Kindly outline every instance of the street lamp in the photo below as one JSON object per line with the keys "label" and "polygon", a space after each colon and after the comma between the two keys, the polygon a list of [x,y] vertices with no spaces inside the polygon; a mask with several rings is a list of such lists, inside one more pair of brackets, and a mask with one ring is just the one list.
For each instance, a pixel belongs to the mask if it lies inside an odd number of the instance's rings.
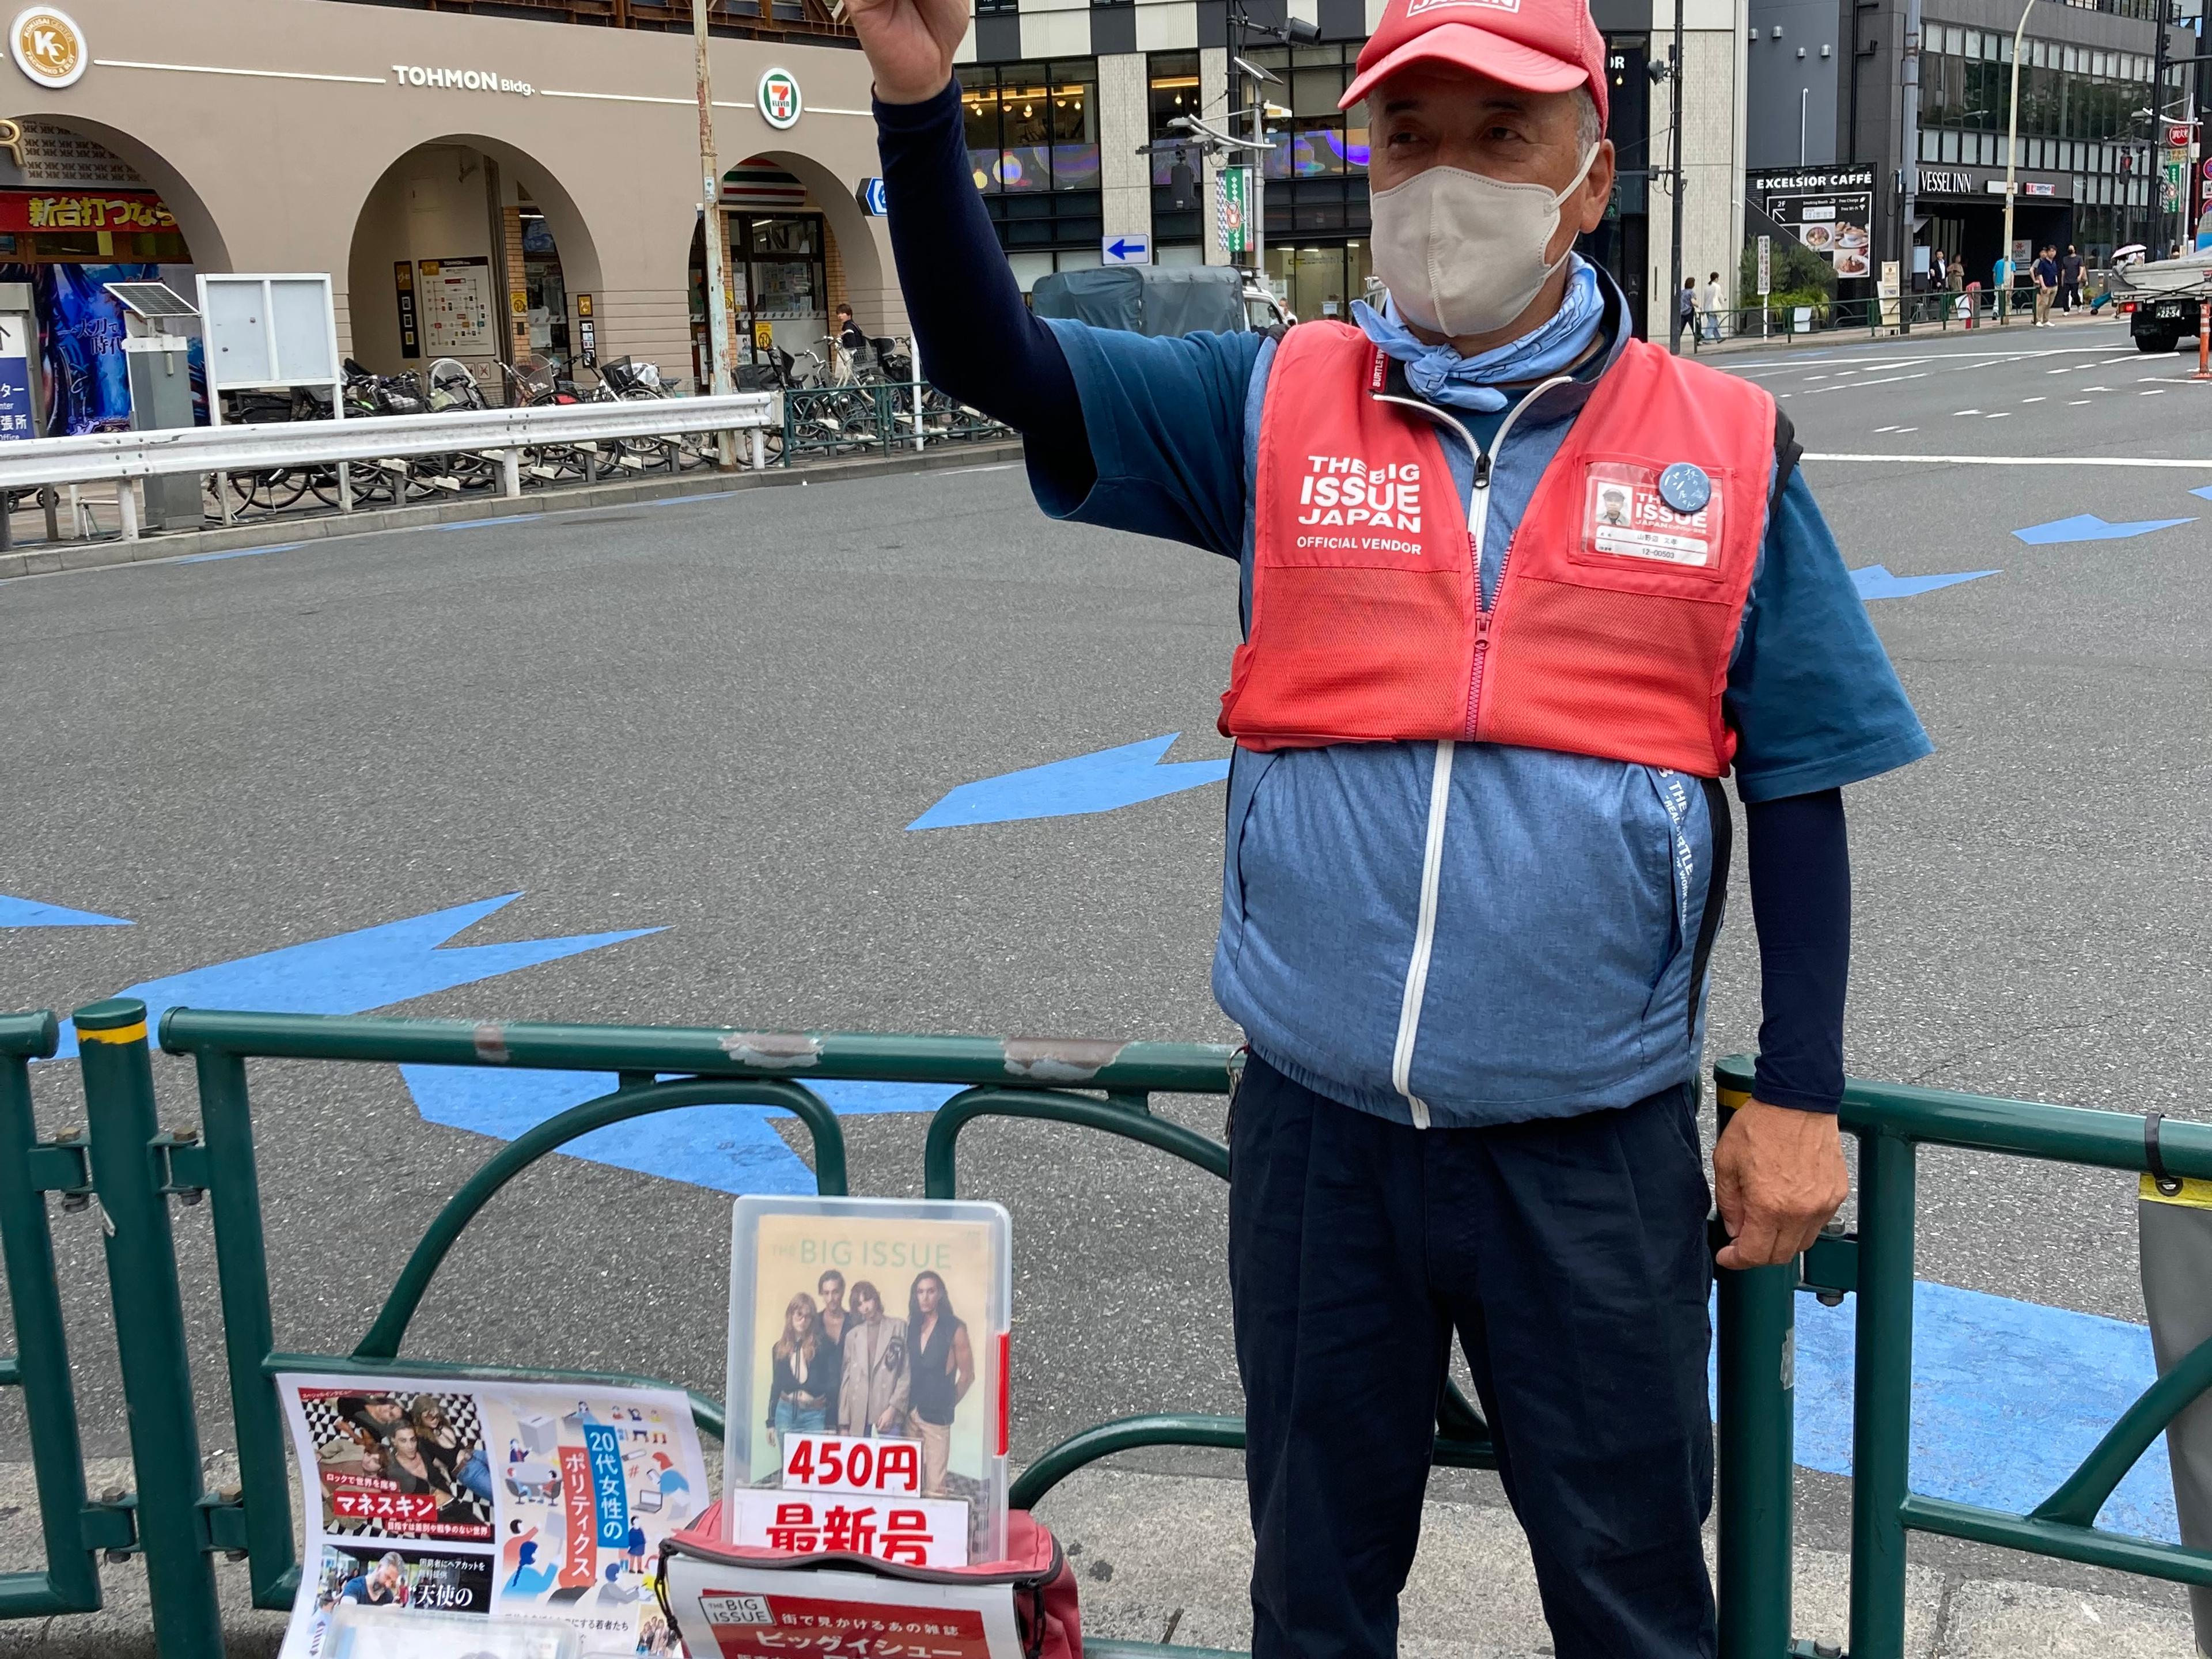
{"label": "street lamp", "polygon": [[1281,27],[1255,22],[1243,4],[1232,0],[1230,19],[1235,35],[1231,54],[1233,67],[1243,68],[1252,79],[1251,142],[1255,150],[1248,204],[1255,283],[1263,293],[1268,291],[1264,261],[1265,232],[1265,153],[1273,147],[1265,143],[1266,80],[1273,78],[1244,58],[1248,37],[1254,34],[1287,44],[1310,44],[1320,40],[1320,30],[1316,23],[1289,15]]}
{"label": "street lamp", "polygon": [[2003,275],[1999,289],[1997,309],[2000,323],[2007,319],[2014,275],[2014,217],[2018,149],[2018,100],[2025,29],[2035,0],[2027,0],[2014,35],[2010,91],[2009,120],[2001,266]]}

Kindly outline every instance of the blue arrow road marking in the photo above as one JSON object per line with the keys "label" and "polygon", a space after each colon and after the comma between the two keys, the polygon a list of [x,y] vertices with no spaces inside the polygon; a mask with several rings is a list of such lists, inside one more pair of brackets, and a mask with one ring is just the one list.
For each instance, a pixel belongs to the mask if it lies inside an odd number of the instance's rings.
{"label": "blue arrow road marking", "polygon": [[[2110,523],[2094,514],[2079,515],[2014,531],[2012,534],[2018,539],[2031,545],[2048,545],[2070,543],[2129,538],[2196,521],[2193,517]],[[2191,493],[2201,495],[2207,493],[2201,489]]]}
{"label": "blue arrow road marking", "polygon": [[906,829],[915,830],[1101,812],[1220,781],[1228,775],[1228,759],[1160,763],[1179,733],[1170,734],[963,784],[949,792]]}
{"label": "blue arrow road marking", "polygon": [[1902,577],[1893,574],[1883,565],[1876,564],[1853,570],[1850,573],[1861,599],[1868,600],[1907,597],[2002,573],[1994,569],[1915,577]]}
{"label": "blue arrow road marking", "polygon": [[[659,931],[646,928],[443,949],[443,942],[521,896],[509,894],[131,985],[117,994],[145,1000],[151,1031],[169,1007],[189,1005],[258,1012],[338,1014],[364,1012]],[[65,1027],[58,1057],[65,1058],[77,1052],[74,1027]]]}
{"label": "blue arrow road marking", "polygon": [[[590,1161],[732,1194],[811,1194],[816,1190],[813,1173],[767,1121],[792,1115],[780,1109],[732,1105],[678,1109],[598,1129],[568,1144],[564,1152]],[[576,1072],[529,1072],[407,1065],[399,1068],[424,1119],[509,1141],[564,1109],[613,1091],[617,1080],[610,1075]],[[960,1090],[957,1085],[802,1079],[842,1116],[931,1112]]]}
{"label": "blue arrow road marking", "polygon": [[[1922,1493],[2025,1514],[2048,1497],[2157,1376],[2148,1329],[2130,1322],[1924,1281],[1916,1285],[1911,1463],[1912,1486]],[[1796,1299],[1796,1461],[1804,1467],[1839,1475],[1850,1474],[1855,1297],[1831,1310],[1802,1295]],[[2104,1528],[2179,1542],[2166,1447],[2161,1436],[2118,1486],[2099,1517]]]}
{"label": "blue arrow road marking", "polygon": [[54,927],[125,927],[134,925],[126,920],[0,893],[0,929]]}

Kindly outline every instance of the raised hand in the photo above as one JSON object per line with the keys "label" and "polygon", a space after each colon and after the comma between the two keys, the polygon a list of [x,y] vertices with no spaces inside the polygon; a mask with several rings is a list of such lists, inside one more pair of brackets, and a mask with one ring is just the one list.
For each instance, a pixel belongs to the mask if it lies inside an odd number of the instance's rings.
{"label": "raised hand", "polygon": [[854,28],[872,70],[877,95],[888,104],[926,101],[943,90],[952,76],[953,59],[969,26],[970,0],[846,0],[844,14]]}

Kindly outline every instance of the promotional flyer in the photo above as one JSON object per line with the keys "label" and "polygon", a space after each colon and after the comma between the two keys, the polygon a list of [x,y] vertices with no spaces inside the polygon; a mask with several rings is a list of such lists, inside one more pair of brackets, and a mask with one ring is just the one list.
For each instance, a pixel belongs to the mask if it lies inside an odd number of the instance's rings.
{"label": "promotional flyer", "polygon": [[281,1659],[322,1659],[334,1609],[348,1607],[489,1618],[554,1620],[573,1630],[584,1656],[674,1653],[653,1583],[661,1538],[690,1523],[708,1504],[706,1472],[687,1399],[671,1390],[586,1387],[580,1392],[534,1385],[291,1375],[276,1378],[293,1437],[308,1528],[301,1587]]}

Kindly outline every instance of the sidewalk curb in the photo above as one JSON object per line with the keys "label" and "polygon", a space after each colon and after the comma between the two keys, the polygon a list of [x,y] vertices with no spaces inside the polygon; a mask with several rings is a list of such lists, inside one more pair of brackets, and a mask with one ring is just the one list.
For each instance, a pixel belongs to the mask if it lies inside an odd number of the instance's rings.
{"label": "sidewalk curb", "polygon": [[866,456],[796,467],[725,474],[708,470],[685,474],[654,475],[560,489],[516,500],[496,495],[354,512],[258,519],[248,524],[145,536],[138,540],[72,541],[0,553],[0,582],[27,577],[307,543],[491,519],[544,516],[691,495],[719,495],[741,490],[825,483],[1018,461],[1024,453],[1018,439],[960,441],[924,451]]}
{"label": "sidewalk curb", "polygon": [[[1698,359],[1730,356],[1754,350],[1833,349],[1844,345],[1877,345],[1913,341],[1917,337],[1936,342],[1989,333],[2008,334],[2014,329],[2030,327],[2030,324],[2014,319],[2001,325],[1992,317],[1981,319],[1972,330],[1955,325],[1920,324],[1909,334],[1899,329],[1886,329],[1879,332],[1861,329],[1826,329],[1803,335],[1780,330],[1769,336],[1732,335],[1682,356]],[[2118,313],[2107,315],[2053,319],[2052,327],[2070,328],[2118,320]]]}

